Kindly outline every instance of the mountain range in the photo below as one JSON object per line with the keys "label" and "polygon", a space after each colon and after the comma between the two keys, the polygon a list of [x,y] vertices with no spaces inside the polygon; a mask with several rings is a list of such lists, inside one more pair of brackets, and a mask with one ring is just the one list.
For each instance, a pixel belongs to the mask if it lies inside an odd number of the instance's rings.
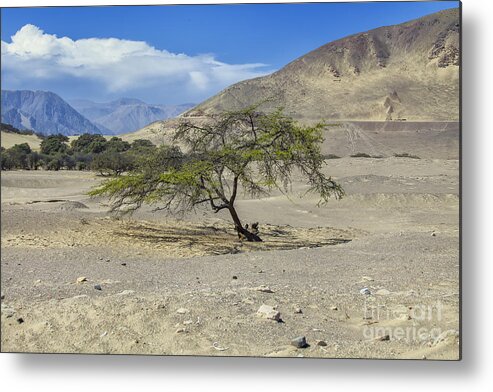
{"label": "mountain range", "polygon": [[134,131],[143,127],[155,121],[171,118],[176,116],[193,107],[195,104],[168,105],[152,104],[148,104],[140,100],[131,98],[123,98],[107,103],[98,103],[87,100],[73,100],[69,102],[76,110],[95,124],[106,133],[126,133]]}
{"label": "mountain range", "polygon": [[176,120],[165,120],[180,114],[184,117],[195,118],[199,121],[206,115],[257,104],[266,111],[279,107],[299,121],[307,123],[323,120],[342,122],[355,121],[371,121],[446,122],[459,121],[460,9],[450,9],[397,25],[381,27],[370,31],[359,33],[328,43],[291,62],[281,69],[269,75],[236,83],[195,107],[190,104],[169,106],[147,104],[139,100],[126,98],[107,103],[97,103],[86,100],[73,100],[70,105],[54,93],[35,91],[2,91],[2,121],[21,129],[29,129],[46,134],[61,133],[68,135],[84,133],[133,133],[131,137],[147,137],[176,126]]}
{"label": "mountain range", "polygon": [[46,91],[35,91],[23,90],[17,91],[1,90],[1,121],[22,130],[30,130],[47,135],[53,134],[74,135],[85,133],[110,134],[118,134],[137,130],[155,121],[174,117],[192,107],[192,104],[174,105],[151,105],[137,99],[123,98],[107,103],[97,103],[87,100],[74,100],[68,103],[55,93]]}
{"label": "mountain range", "polygon": [[458,9],[449,9],[398,25],[383,27],[349,36],[329,43],[293,61],[278,71],[270,75],[240,82],[227,88],[186,113],[187,117],[200,117],[205,114],[241,108],[263,102],[261,108],[267,110],[277,107],[284,107],[285,111],[297,119],[305,121],[332,120],[366,120],[379,121],[394,120],[425,121],[457,121],[459,114],[459,103],[460,25]]}
{"label": "mountain range", "polygon": [[31,91],[27,90],[15,91],[1,90],[1,121],[22,130],[31,130],[48,135],[55,134],[72,135],[86,133],[102,133],[98,127],[79,113],[59,96],[55,93],[43,91]]}

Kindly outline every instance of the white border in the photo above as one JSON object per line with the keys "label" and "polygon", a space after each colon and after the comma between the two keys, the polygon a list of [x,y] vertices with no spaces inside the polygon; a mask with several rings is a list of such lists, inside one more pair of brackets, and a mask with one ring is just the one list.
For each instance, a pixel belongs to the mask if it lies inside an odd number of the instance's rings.
{"label": "white border", "polygon": [[[31,355],[0,354],[0,383],[5,390],[26,391],[133,391],[163,390],[168,391],[208,390],[221,391],[255,391],[260,387],[265,390],[286,391],[336,390],[369,392],[391,390],[400,391],[485,391],[493,385],[491,366],[492,361],[493,309],[491,301],[493,290],[493,259],[491,255],[491,230],[493,198],[492,172],[493,138],[492,116],[493,65],[491,40],[493,36],[492,2],[483,0],[463,0],[463,9],[463,362],[336,360],[225,358],[134,357]],[[183,3],[191,4],[206,3],[198,1],[121,0],[115,1],[38,1],[2,0],[1,6],[146,4]],[[216,0],[216,4],[235,2]]]}

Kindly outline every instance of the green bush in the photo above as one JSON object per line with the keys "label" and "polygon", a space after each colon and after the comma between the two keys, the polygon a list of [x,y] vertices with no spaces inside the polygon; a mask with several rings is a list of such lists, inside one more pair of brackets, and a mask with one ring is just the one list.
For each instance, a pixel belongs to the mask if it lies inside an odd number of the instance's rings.
{"label": "green bush", "polygon": [[108,151],[103,153],[95,155],[91,165],[91,169],[97,171],[104,176],[113,175],[117,176],[126,171],[130,170],[132,166],[132,161],[126,154],[113,151]]}

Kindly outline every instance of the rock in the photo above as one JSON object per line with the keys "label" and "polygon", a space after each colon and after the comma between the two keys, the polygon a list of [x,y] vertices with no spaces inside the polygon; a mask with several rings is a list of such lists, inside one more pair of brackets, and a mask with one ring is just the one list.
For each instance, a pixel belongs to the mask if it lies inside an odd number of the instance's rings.
{"label": "rock", "polygon": [[255,288],[254,289],[254,290],[266,293],[274,293],[274,291],[267,286],[263,285],[259,286]]}
{"label": "rock", "polygon": [[125,263],[121,263],[122,266],[127,266],[127,264]]}
{"label": "rock", "polygon": [[6,305],[2,303],[1,306],[1,311],[3,315],[8,318],[13,317],[16,312],[13,308],[10,308],[6,306]]}
{"label": "rock", "polygon": [[280,320],[280,312],[275,309],[271,306],[263,304],[258,310],[257,312],[257,316],[267,319],[278,321]]}
{"label": "rock", "polygon": [[386,335],[379,336],[374,339],[376,341],[389,341],[390,339],[390,335],[386,334]]}
{"label": "rock", "polygon": [[434,233],[433,231],[431,234],[432,237],[435,237],[436,235],[435,231]]}
{"label": "rock", "polygon": [[237,280],[238,278],[235,274],[232,278],[233,280]]}
{"label": "rock", "polygon": [[2,301],[5,297],[5,295],[2,291],[0,298]]}
{"label": "rock", "polygon": [[193,321],[191,320],[186,320],[182,323],[185,325],[189,325],[193,324]]}
{"label": "rock", "polygon": [[337,311],[338,309],[338,307],[336,306],[332,306],[330,309],[334,311]]}
{"label": "rock", "polygon": [[94,289],[101,291],[102,289],[102,288],[100,284],[96,284],[95,286],[94,284]]}
{"label": "rock", "polygon": [[18,324],[20,324],[24,323],[24,319],[21,317],[20,317],[16,320]]}
{"label": "rock", "polygon": [[78,278],[77,277],[76,283],[78,283],[79,284],[87,281],[87,278],[83,276]]}
{"label": "rock", "polygon": [[297,314],[301,314],[303,313],[301,308],[298,307],[294,309],[294,313]]}
{"label": "rock", "polygon": [[125,290],[121,292],[114,295],[120,296],[123,296],[132,294],[135,292],[132,290]]}
{"label": "rock", "polygon": [[367,288],[366,287],[360,290],[360,292],[361,294],[366,295],[371,295],[371,291]]}
{"label": "rock", "polygon": [[184,328],[180,328],[176,330],[176,333],[185,333],[186,331],[186,329]]}
{"label": "rock", "polygon": [[181,314],[185,314],[191,312],[187,309],[185,308],[180,308],[176,310],[176,313]]}
{"label": "rock", "polygon": [[291,345],[292,345],[298,348],[305,348],[309,346],[304,335],[299,337],[294,338],[296,339],[291,340]]}
{"label": "rock", "polygon": [[317,340],[316,343],[317,346],[327,346],[327,343],[325,341],[321,340]]}
{"label": "rock", "polygon": [[363,276],[362,278],[362,282],[368,282],[373,281],[375,280],[371,277],[367,276]]}

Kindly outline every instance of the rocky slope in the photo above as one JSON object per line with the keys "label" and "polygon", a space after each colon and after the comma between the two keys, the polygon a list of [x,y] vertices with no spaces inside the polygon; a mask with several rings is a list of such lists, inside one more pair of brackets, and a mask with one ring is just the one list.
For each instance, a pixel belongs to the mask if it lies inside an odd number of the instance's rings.
{"label": "rocky slope", "polygon": [[364,33],[358,33],[325,45],[293,61],[280,70],[270,75],[237,83],[189,111],[186,116],[199,117],[206,113],[235,109],[267,100],[261,107],[265,109],[281,106],[295,118],[306,121],[329,120],[376,120],[457,121],[459,114],[459,71],[460,57],[459,40],[459,9],[449,9],[398,25],[378,28]]}
{"label": "rocky slope", "polygon": [[1,121],[22,130],[26,129],[30,129],[47,135],[54,134],[72,135],[86,133],[101,133],[101,129],[79,113],[59,96],[52,92],[23,90],[21,91],[15,91],[1,90]]}

